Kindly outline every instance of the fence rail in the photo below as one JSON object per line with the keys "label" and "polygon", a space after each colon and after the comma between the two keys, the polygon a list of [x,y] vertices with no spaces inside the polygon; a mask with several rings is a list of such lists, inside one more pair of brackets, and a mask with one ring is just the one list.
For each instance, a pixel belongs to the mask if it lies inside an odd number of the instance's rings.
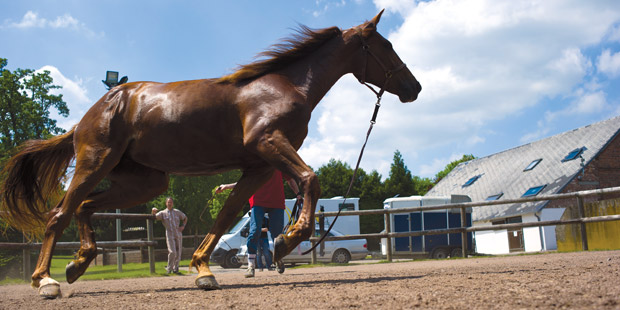
{"label": "fence rail", "polygon": [[[137,247],[142,247],[146,246],[148,249],[148,256],[150,273],[155,274],[155,256],[154,248],[158,242],[154,240],[153,231],[155,216],[150,214],[113,213],[94,213],[91,218],[94,220],[115,220],[119,219],[128,220],[146,220],[147,230],[147,240],[101,241],[96,242],[98,248],[110,248]],[[40,250],[42,243],[14,243],[0,242],[0,249],[21,249],[23,257],[23,277],[25,281],[29,281],[29,272],[31,269],[30,252],[33,250]],[[77,249],[81,247],[81,242],[56,242],[55,249]],[[118,259],[116,264],[122,264],[122,260]],[[122,270],[119,265],[117,270]]]}
{"label": "fence rail", "polygon": [[[590,217],[584,217],[584,197],[620,194],[620,186],[601,189],[522,198],[490,201],[457,203],[433,206],[413,207],[394,209],[361,210],[355,211],[342,211],[339,216],[370,215],[384,215],[385,232],[379,233],[326,237],[325,241],[371,238],[387,238],[387,260],[392,261],[391,238],[402,237],[446,234],[461,233],[463,258],[467,253],[467,233],[471,232],[491,230],[501,230],[515,228],[549,226],[575,224],[580,224],[583,251],[588,250],[586,223],[613,221],[620,220],[620,215],[613,215]],[[563,199],[577,199],[577,204],[580,217],[575,219],[517,223],[475,227],[465,227],[465,215],[468,208],[542,201],[561,200]],[[460,209],[461,215],[461,227],[457,228],[418,231],[414,232],[391,232],[390,214],[407,213],[422,211],[442,210],[446,209]],[[317,216],[334,217],[339,213],[332,210],[332,212],[320,212]],[[319,237],[311,237],[310,241],[314,243],[318,241]]]}
{"label": "fence rail", "polygon": [[[351,211],[342,211],[339,216],[370,215],[384,215],[385,233],[377,233],[326,237],[325,241],[373,238],[386,238],[388,250],[386,260],[392,261],[391,238],[446,234],[461,233],[463,257],[467,255],[467,233],[479,231],[494,230],[501,230],[517,228],[576,224],[580,224],[583,250],[588,250],[586,231],[586,223],[613,221],[620,220],[620,215],[613,215],[590,217],[584,217],[584,197],[620,194],[620,187],[612,187],[610,188],[524,198],[490,201],[458,203],[442,205],[393,209],[386,209]],[[465,223],[466,209],[495,205],[557,200],[562,199],[577,199],[577,204],[580,217],[575,219],[517,223],[475,227],[466,227]],[[446,209],[460,209],[461,217],[461,227],[455,228],[409,232],[391,232],[390,214],[407,213],[422,211],[441,210]],[[114,219],[137,220],[147,220],[147,241],[98,241],[97,246],[102,247],[136,247],[147,246],[151,273],[155,273],[154,262],[154,246],[158,243],[153,236],[153,222],[156,216],[145,214],[101,213],[94,213],[91,219],[109,220]],[[29,251],[40,248],[41,243],[0,243],[0,249],[22,249],[24,253],[24,260],[29,262]],[[80,242],[57,242],[56,248],[79,248]],[[317,216],[334,217],[339,212],[319,212]],[[316,263],[316,249],[312,254],[312,262]],[[320,238],[312,237],[310,241],[315,244]],[[197,235],[183,236],[196,239]]]}

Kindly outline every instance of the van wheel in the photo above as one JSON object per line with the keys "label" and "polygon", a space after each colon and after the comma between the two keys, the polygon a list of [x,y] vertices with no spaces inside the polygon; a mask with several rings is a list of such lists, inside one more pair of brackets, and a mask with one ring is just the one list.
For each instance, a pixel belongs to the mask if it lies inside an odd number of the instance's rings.
{"label": "van wheel", "polygon": [[236,255],[236,251],[229,251],[225,256],[223,264],[221,266],[224,268],[237,268],[241,267],[241,264],[238,259]]}
{"label": "van wheel", "polygon": [[431,255],[431,258],[436,259],[443,259],[447,258],[450,253],[449,249],[441,247],[439,248],[434,249]]}
{"label": "van wheel", "polygon": [[343,249],[339,249],[335,251],[334,254],[332,258],[332,262],[341,264],[345,264],[349,262],[351,258],[351,256],[347,250]]}
{"label": "van wheel", "polygon": [[462,249],[460,247],[456,247],[451,250],[450,255],[451,258],[458,257],[462,257]]}

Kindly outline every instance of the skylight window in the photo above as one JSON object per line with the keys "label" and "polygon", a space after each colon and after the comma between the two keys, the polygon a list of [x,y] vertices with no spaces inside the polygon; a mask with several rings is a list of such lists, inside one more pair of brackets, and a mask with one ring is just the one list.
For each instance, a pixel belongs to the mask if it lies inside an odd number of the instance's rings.
{"label": "skylight window", "polygon": [[541,192],[546,186],[547,185],[541,185],[543,186],[538,186],[529,188],[522,196],[523,197],[528,197],[535,196]]}
{"label": "skylight window", "polygon": [[583,147],[575,149],[573,151],[569,152],[561,162],[564,162],[576,159],[577,158],[587,149],[586,147]]}
{"label": "skylight window", "polygon": [[475,176],[471,178],[466,182],[465,183],[462,187],[466,187],[471,185],[479,179],[482,175],[479,175]]}
{"label": "skylight window", "polygon": [[529,171],[534,169],[542,160],[542,157],[531,162],[523,171]]}
{"label": "skylight window", "polygon": [[497,200],[504,195],[502,194],[504,193],[498,193],[500,194],[492,195],[486,198],[486,201],[492,201]]}

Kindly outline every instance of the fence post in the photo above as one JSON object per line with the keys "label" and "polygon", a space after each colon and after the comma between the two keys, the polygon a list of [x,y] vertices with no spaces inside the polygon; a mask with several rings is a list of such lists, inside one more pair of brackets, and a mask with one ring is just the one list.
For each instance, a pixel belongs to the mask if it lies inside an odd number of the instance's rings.
{"label": "fence post", "polygon": [[[149,244],[148,249],[148,255],[150,271],[151,274],[155,274],[155,261],[154,246]],[[154,241],[154,235],[153,231],[154,223],[153,219],[147,219],[147,240],[150,241]]]}
{"label": "fence post", "polygon": [[[117,272],[122,272],[122,261],[123,263],[122,249],[121,247],[117,247]],[[121,219],[117,217],[116,222],[116,238],[117,242],[122,240],[121,233]],[[116,209],[116,213],[120,215],[120,209]]]}
{"label": "fence post", "polygon": [[[311,264],[317,264],[317,261],[316,248],[312,250],[311,255]],[[313,248],[316,243],[315,241],[314,241],[313,242],[312,240],[311,245]]]}
{"label": "fence post", "polygon": [[[24,247],[22,251],[23,259],[23,277],[24,281],[29,282],[31,279],[30,275],[31,267],[30,252],[30,248],[28,247]],[[21,235],[23,236],[23,243],[26,243],[26,239],[25,235]]]}
{"label": "fence post", "polygon": [[[586,223],[581,222],[580,225],[581,230],[582,250],[584,251],[588,251],[588,245],[586,227]],[[585,216],[584,204],[583,197],[579,196],[577,197],[578,203],[578,211],[580,219],[583,219]]]}
{"label": "fence post", "polygon": [[466,258],[467,256],[468,250],[467,252],[468,246],[468,242],[467,233],[464,229],[464,228],[467,227],[466,207],[461,207],[460,210],[461,223],[461,227],[464,230],[461,232],[462,250],[462,257]]}
{"label": "fence post", "polygon": [[[388,262],[392,262],[392,242],[391,237],[388,236],[386,239],[386,243],[387,249],[386,254],[386,258]],[[387,211],[384,214],[384,224],[387,235],[391,233],[391,226],[390,215]]]}

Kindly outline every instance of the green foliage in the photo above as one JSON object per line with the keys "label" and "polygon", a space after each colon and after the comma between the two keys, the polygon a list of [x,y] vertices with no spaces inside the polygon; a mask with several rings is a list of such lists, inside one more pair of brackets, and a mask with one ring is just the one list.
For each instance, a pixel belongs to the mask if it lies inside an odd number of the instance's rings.
{"label": "green foliage", "polygon": [[436,174],[434,180],[434,184],[436,184],[455,168],[458,164],[472,160],[476,158],[474,155],[468,154],[470,155],[463,155],[462,158],[451,162],[441,171]]}
{"label": "green foliage", "polygon": [[385,182],[385,190],[388,197],[392,197],[396,195],[403,197],[410,196],[416,194],[415,187],[413,180],[412,175],[405,164],[401,154],[397,149],[394,154],[393,161],[390,170],[390,174],[389,178]]}
{"label": "green foliage", "polygon": [[210,206],[209,211],[212,219],[215,220],[222,209],[224,205],[225,202],[232,191],[231,189],[225,190],[224,191],[220,193],[216,193],[216,190],[218,186],[217,186],[213,188],[212,193],[212,197],[213,197],[210,203]]}
{"label": "green foliage", "polygon": [[5,68],[8,63],[7,59],[0,58],[0,154],[3,159],[7,157],[14,148],[26,140],[47,138],[65,131],[61,128],[57,127],[56,120],[50,118],[50,109],[54,108],[61,116],[67,117],[69,113],[66,103],[62,100],[62,95],[54,95],[49,92],[62,87],[53,84],[53,80],[49,71],[38,73],[31,69],[17,69],[12,72]]}
{"label": "green foliage", "polygon": [[[171,176],[168,191],[146,204],[148,211],[154,207],[163,210],[165,207],[165,199],[169,196],[173,198],[174,202],[174,207],[184,212],[188,217],[188,223],[183,234],[206,234],[210,229],[227,195],[218,195],[212,200],[214,192],[214,188],[222,184],[235,183],[240,177],[242,173],[238,170],[234,170],[217,175],[192,177],[180,176]],[[163,235],[164,231],[162,225],[156,225],[156,235]],[[213,210],[212,204],[216,202],[221,203],[218,210]],[[211,206],[207,205],[211,202]]]}
{"label": "green foliage", "polygon": [[[337,196],[344,196],[346,193],[353,175],[353,169],[346,163],[341,162],[340,160],[331,159],[327,164],[320,167],[316,172],[321,188],[321,197],[329,198]],[[349,197],[358,197],[361,191],[360,187],[361,181],[364,177],[365,173],[363,169],[359,169],[357,175],[350,193],[349,192]]]}

